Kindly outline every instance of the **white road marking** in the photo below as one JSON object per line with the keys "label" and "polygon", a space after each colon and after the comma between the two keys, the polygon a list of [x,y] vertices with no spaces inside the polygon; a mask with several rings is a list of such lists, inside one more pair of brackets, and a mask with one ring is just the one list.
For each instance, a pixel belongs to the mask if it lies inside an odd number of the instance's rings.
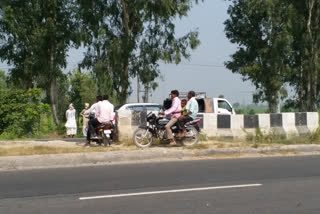
{"label": "white road marking", "polygon": [[255,187],[262,186],[262,184],[244,184],[246,185],[242,185],[222,186],[210,187],[196,188],[182,189],[170,190],[158,191],[144,192],[132,193],[120,194],[106,195],[87,197],[80,197],[79,200],[90,200],[94,199],[111,198],[123,197],[136,196],[147,195],[156,194],[175,193],[184,192],[201,191],[212,190],[221,189],[240,188],[251,187]]}

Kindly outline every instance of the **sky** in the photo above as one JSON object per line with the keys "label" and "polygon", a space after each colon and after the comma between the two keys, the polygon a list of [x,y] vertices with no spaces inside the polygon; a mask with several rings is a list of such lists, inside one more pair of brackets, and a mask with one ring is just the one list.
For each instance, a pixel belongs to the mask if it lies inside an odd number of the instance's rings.
{"label": "sky", "polygon": [[[256,90],[250,82],[243,82],[241,76],[233,73],[224,67],[224,63],[230,59],[230,55],[236,51],[236,45],[230,43],[225,35],[223,22],[228,19],[227,9],[229,5],[227,1],[221,0],[205,0],[204,2],[194,6],[190,12],[189,16],[176,22],[176,31],[179,36],[187,33],[191,30],[198,29],[199,33],[200,45],[196,50],[192,52],[190,61],[184,60],[180,65],[170,64],[161,64],[160,69],[162,74],[163,80],[159,82],[159,86],[154,92],[150,100],[155,102],[162,103],[162,100],[168,96],[171,90],[175,89],[186,92],[192,90],[199,92],[206,92],[207,97],[217,97],[222,94],[232,103],[238,102],[241,104],[248,104],[252,102],[252,93]],[[131,102],[136,102],[136,94],[135,90],[129,100]]]}
{"label": "sky", "polygon": [[[250,104],[252,101],[252,93],[256,90],[250,82],[243,82],[240,75],[234,74],[224,67],[224,63],[230,59],[230,55],[236,51],[236,45],[230,43],[225,35],[223,22],[228,18],[227,10],[229,3],[224,0],[205,0],[205,1],[193,7],[189,13],[188,17],[176,21],[176,30],[177,36],[181,36],[192,30],[198,30],[201,43],[197,49],[191,52],[191,59],[182,61],[179,65],[171,64],[160,64],[161,77],[158,81],[159,87],[154,91],[149,99],[150,102],[162,103],[164,99],[168,97],[171,90],[175,89],[185,92],[192,90],[199,92],[206,92],[207,97],[217,97],[223,94],[231,103]],[[65,72],[69,72],[76,68],[78,63],[82,60],[84,49],[72,50],[68,52],[68,65]],[[129,102],[137,102],[136,87],[136,80],[132,78],[132,93],[129,98]],[[4,63],[0,64],[0,70],[7,70],[8,66]]]}

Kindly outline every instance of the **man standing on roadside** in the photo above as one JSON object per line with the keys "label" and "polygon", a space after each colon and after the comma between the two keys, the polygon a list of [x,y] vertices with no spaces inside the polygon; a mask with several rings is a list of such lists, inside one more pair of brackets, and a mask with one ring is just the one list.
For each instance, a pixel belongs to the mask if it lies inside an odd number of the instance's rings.
{"label": "man standing on roadside", "polygon": [[176,144],[172,133],[171,128],[178,120],[178,119],[181,115],[181,102],[178,96],[179,96],[179,94],[178,90],[172,90],[171,93],[171,97],[172,101],[171,108],[167,109],[165,112],[160,112],[159,114],[167,115],[171,114],[171,118],[167,125],[165,126],[170,143],[171,146],[175,146]]}
{"label": "man standing on roadside", "polygon": [[89,127],[87,135],[87,144],[86,142],[85,146],[90,146],[90,139],[93,134],[95,134],[95,128],[101,124],[110,122],[112,124],[114,107],[108,100],[108,95],[104,95],[103,98],[103,99],[100,103],[99,101],[97,105],[95,108],[95,118],[90,120],[88,124]]}

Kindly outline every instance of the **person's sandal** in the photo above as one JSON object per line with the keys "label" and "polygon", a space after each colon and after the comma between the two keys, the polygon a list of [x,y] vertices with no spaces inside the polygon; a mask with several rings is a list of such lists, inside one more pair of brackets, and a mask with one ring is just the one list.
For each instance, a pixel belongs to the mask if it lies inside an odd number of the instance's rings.
{"label": "person's sandal", "polygon": [[169,145],[172,146],[177,146],[177,143],[175,141],[171,141]]}

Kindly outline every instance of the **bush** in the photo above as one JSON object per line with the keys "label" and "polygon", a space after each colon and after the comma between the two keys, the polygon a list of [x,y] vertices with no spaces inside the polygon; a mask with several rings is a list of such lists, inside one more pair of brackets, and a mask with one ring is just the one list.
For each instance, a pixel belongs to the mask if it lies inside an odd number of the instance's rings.
{"label": "bush", "polygon": [[49,105],[40,103],[41,89],[31,89],[26,91],[22,90],[14,90],[2,89],[0,92],[0,133],[2,137],[8,136],[8,138],[25,136],[28,135],[28,136],[32,135],[40,130],[41,115],[49,112]]}

